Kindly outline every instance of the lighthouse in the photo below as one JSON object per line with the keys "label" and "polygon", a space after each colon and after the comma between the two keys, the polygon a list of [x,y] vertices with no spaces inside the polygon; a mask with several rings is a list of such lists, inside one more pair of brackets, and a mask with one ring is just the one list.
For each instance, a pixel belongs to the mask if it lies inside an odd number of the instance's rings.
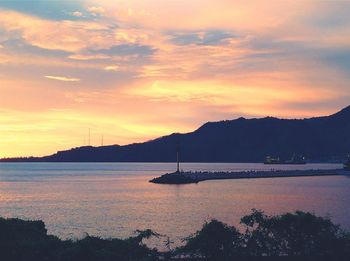
{"label": "lighthouse", "polygon": [[180,156],[179,153],[179,145],[177,145],[176,153],[177,155],[177,171],[175,172],[180,173],[180,169],[179,156]]}

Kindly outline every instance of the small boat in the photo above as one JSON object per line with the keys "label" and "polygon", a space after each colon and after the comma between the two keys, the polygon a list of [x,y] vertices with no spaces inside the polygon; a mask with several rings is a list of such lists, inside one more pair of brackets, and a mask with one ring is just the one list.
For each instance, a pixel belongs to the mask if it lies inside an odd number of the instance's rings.
{"label": "small boat", "polygon": [[269,164],[267,165],[276,164],[290,164],[301,165],[306,164],[306,162],[305,157],[301,156],[298,156],[294,154],[290,159],[286,160],[282,160],[278,157],[267,156],[265,159],[264,164]]}
{"label": "small boat", "polygon": [[281,158],[277,157],[267,156],[265,159],[264,164],[268,165],[275,164],[283,164],[280,159]]}
{"label": "small boat", "polygon": [[301,165],[306,164],[306,162],[305,157],[300,155],[296,155],[294,154],[290,160],[286,160],[285,163],[286,164],[292,164]]}

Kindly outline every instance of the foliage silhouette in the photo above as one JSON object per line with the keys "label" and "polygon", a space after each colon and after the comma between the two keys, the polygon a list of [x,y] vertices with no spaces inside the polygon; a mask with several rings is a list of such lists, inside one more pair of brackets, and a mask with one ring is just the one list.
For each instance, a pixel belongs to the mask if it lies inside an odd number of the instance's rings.
{"label": "foliage silhouette", "polygon": [[232,258],[234,256],[238,256],[241,249],[241,238],[242,236],[236,228],[227,225],[219,221],[215,220],[211,220],[209,223],[205,223],[200,231],[198,231],[193,235],[185,239],[186,245],[179,250],[185,253],[190,253],[190,256],[195,257],[205,257],[211,259],[224,260]]}
{"label": "foliage silhouette", "polygon": [[261,211],[253,209],[251,214],[243,217],[240,222],[245,228],[245,233],[240,233],[234,226],[229,226],[219,221],[215,220],[205,223],[202,229],[191,236],[185,239],[185,246],[178,248],[177,254],[192,257],[202,257],[213,260],[231,260],[235,257],[244,257],[249,258],[267,256],[280,257],[284,256],[295,257],[350,257],[350,235],[331,222],[328,218],[318,217],[310,213],[299,211],[273,216],[268,216]]}
{"label": "foliage silhouette", "polygon": [[78,260],[91,261],[100,260],[104,261],[111,260],[156,260],[157,256],[157,251],[148,248],[142,241],[144,238],[148,238],[156,234],[150,230],[139,231],[136,236],[124,240],[118,239],[102,239],[97,237],[87,236],[83,239],[74,241],[70,240],[61,240],[54,236],[47,235],[47,231],[42,221],[26,221],[18,219],[8,219],[0,218],[0,260],[13,261],[39,261],[43,260],[58,261],[74,261]]}
{"label": "foliage silhouette", "polygon": [[244,235],[245,249],[248,254],[258,256],[342,256],[350,254],[347,249],[349,249],[350,237],[336,225],[326,218],[318,217],[310,213],[300,211],[274,216],[266,216],[263,211],[253,210],[252,214],[242,218],[240,222],[246,226],[246,231]]}
{"label": "foliage silhouette", "polygon": [[142,260],[146,261],[161,260],[249,260],[265,256],[276,257],[313,257],[320,258],[324,257],[330,259],[350,258],[350,235],[338,226],[332,223],[330,219],[316,216],[310,213],[299,211],[273,216],[268,216],[262,211],[253,209],[252,213],[241,218],[241,223],[243,227],[243,232],[217,220],[212,220],[204,224],[201,230],[184,239],[184,245],[171,250],[172,243],[168,237],[164,242],[167,250],[163,252],[148,247],[143,241],[152,237],[159,238],[163,236],[148,229],[141,231],[137,230],[135,235],[126,239],[103,239],[87,235],[84,239],[76,240],[63,240],[48,234],[43,221],[26,221],[18,219],[8,219],[0,218],[0,260],[13,261],[47,261],[71,261],[75,260],[94,261],[110,261],[114,260],[127,261]]}

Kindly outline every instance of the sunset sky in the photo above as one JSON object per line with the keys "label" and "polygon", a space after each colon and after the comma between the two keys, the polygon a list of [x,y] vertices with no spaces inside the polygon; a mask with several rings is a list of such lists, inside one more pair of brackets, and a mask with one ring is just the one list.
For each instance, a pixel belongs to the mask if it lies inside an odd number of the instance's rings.
{"label": "sunset sky", "polygon": [[0,0],[0,157],[39,155],[49,154],[59,150],[86,145],[88,130],[91,130],[91,145],[100,146],[102,134],[105,144],[124,144],[143,141],[175,132],[187,132],[192,131],[207,121],[215,121],[240,117],[256,117],[271,116],[293,118],[316,116],[330,114],[350,104],[350,1],[296,1],[172,0],[104,0],[98,1]]}

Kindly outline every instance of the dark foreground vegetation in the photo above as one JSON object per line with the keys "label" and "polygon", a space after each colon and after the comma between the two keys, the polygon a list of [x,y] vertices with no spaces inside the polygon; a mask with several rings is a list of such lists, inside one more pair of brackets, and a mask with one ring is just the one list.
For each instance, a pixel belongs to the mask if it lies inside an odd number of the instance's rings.
{"label": "dark foreground vegetation", "polygon": [[[234,227],[215,220],[205,223],[201,229],[184,240],[184,245],[173,249],[169,239],[150,230],[136,231],[134,236],[127,239],[105,239],[89,236],[79,240],[63,240],[48,234],[43,221],[26,221],[18,219],[6,219],[0,218],[0,260],[24,260],[29,261],[54,260],[95,260],[101,261],[114,260],[118,261],[129,260],[238,260],[250,260],[264,256],[281,257],[286,256],[299,258],[303,257],[326,258],[330,260],[339,260],[339,258],[350,258],[350,235],[326,218],[318,217],[312,214],[299,211],[276,216],[267,216],[261,211],[253,210],[251,214],[242,218],[243,233]],[[163,241],[168,251],[162,252],[155,249],[151,249],[145,245],[144,240],[151,237],[157,237]]]}

